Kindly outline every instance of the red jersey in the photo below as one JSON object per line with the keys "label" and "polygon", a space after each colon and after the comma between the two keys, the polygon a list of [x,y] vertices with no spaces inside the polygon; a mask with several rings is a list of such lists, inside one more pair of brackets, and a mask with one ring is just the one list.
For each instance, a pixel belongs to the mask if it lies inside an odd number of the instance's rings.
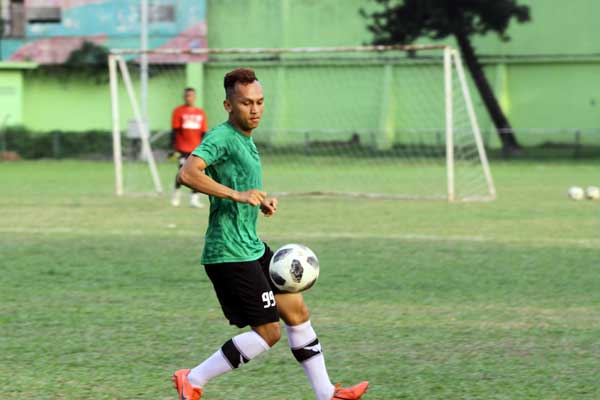
{"label": "red jersey", "polygon": [[189,153],[193,152],[197,146],[201,143],[203,135],[207,130],[207,121],[205,113],[202,109],[191,106],[183,105],[174,109],[172,115],[172,128],[175,132],[174,149],[180,152]]}

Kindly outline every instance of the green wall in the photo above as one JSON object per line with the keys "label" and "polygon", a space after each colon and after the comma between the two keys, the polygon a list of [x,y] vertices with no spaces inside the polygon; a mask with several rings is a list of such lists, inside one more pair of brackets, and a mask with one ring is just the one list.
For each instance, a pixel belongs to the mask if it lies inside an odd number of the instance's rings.
{"label": "green wall", "polygon": [[242,2],[238,0],[207,0],[208,40],[209,46],[216,48],[239,47],[301,47],[350,45],[354,46],[364,44],[370,39],[363,20],[358,13],[359,8],[370,5],[371,1],[361,0],[246,0]]}
{"label": "green wall", "polygon": [[[443,74],[441,65],[431,63],[417,64],[413,62],[369,59],[348,60],[336,59],[302,61],[288,60],[273,62],[248,61],[243,64],[255,68],[265,93],[265,113],[256,139],[277,143],[303,142],[308,134],[310,140],[349,140],[353,134],[359,135],[362,140],[382,148],[388,147],[395,142],[420,142],[431,144],[437,140],[435,133],[444,131]],[[215,124],[226,118],[221,103],[224,95],[222,85],[223,75],[238,64],[232,62],[210,63],[205,69],[205,102],[207,112]],[[466,122],[466,115],[462,113],[462,122]]]}
{"label": "green wall", "polygon": [[19,125],[23,124],[23,95],[24,91],[23,82],[23,73],[28,69],[35,68],[37,64],[31,63],[24,63],[0,62],[0,128],[4,125]]}
{"label": "green wall", "polygon": [[22,75],[21,71],[15,70],[4,70],[0,70],[0,127],[6,124],[14,125],[18,125],[22,123]]}
{"label": "green wall", "polygon": [[[27,73],[25,77],[25,98],[24,105],[25,125],[32,130],[41,131],[61,130],[68,131],[111,130],[111,109],[108,74],[90,74],[67,72],[49,67]],[[149,91],[152,95],[148,103],[148,109],[153,130],[170,130],[170,117],[172,108],[180,103],[183,89],[186,84],[185,67],[176,67],[151,69],[151,78],[149,82]],[[133,119],[133,113],[122,80],[119,80],[119,97],[121,126],[125,129],[128,120]],[[135,93],[139,94],[139,80],[134,69],[131,69]]]}
{"label": "green wall", "polygon": [[[365,20],[357,13],[361,7],[371,10],[375,5],[372,0],[245,0],[242,7],[239,0],[208,0],[208,40],[211,47],[285,47],[353,45],[370,43],[371,36],[365,26]],[[542,55],[579,54],[588,55],[600,53],[600,25],[597,21],[600,16],[600,2],[596,0],[573,0],[569,1],[543,0],[519,0],[520,4],[530,5],[532,21],[524,24],[512,23],[508,32],[512,40],[504,43],[492,34],[473,40],[481,54],[508,55]],[[421,39],[418,43],[426,43],[431,41]]]}
{"label": "green wall", "polygon": [[527,55],[584,55],[588,56],[600,54],[600,26],[597,21],[600,16],[600,2],[596,0],[572,0],[568,1],[546,0],[519,0],[519,3],[529,5],[532,19],[529,23],[521,24],[513,23],[510,27],[508,32],[512,39],[508,42],[502,42],[492,35],[477,38],[474,43],[482,54]]}
{"label": "green wall", "polygon": [[[598,107],[600,90],[600,46],[600,24],[595,23],[600,14],[600,2],[593,0],[574,0],[568,3],[543,0],[521,1],[531,7],[532,22],[524,24],[512,24],[508,30],[512,40],[504,43],[494,35],[474,38],[474,43],[485,65],[486,72],[514,128],[535,131],[540,128],[546,131],[575,128],[586,130],[600,129],[600,113]],[[357,11],[361,7],[373,7],[373,2],[366,0],[293,1],[283,0],[247,0],[245,8],[235,7],[236,0],[209,0],[208,19],[213,29],[209,29],[209,45],[213,47],[268,47],[335,46],[367,44],[371,37]],[[564,137],[563,133],[555,134],[520,133],[520,139],[528,145]],[[471,85],[471,89],[482,130],[492,130],[492,125],[477,93]],[[498,145],[495,135],[487,134],[488,143]],[[402,103],[408,100],[400,95],[395,101]],[[432,43],[432,40],[422,39],[418,43]],[[214,29],[214,25],[227,27],[223,30]],[[343,98],[345,93],[337,93],[334,97]],[[454,40],[446,39],[444,43],[454,44]],[[255,25],[246,21],[264,21]],[[373,76],[375,87],[379,84]],[[431,88],[423,88],[433,94]],[[312,122],[307,118],[307,126]]]}
{"label": "green wall", "polygon": [[[165,69],[152,77],[150,84],[151,123],[154,130],[168,129],[170,110],[180,101],[181,89],[188,83],[201,87],[201,100],[208,113],[211,127],[226,117],[222,107],[222,76],[227,70],[239,65],[255,65],[265,88],[268,108],[262,125],[264,133],[275,140],[281,139],[281,127],[301,130],[321,128],[324,121],[340,130],[370,126],[389,132],[420,124],[432,126],[440,116],[423,116],[422,104],[441,93],[435,77],[429,84],[419,82],[419,77],[439,73],[420,69],[421,75],[414,73],[414,66],[395,65],[386,73],[383,65],[361,69],[349,66],[324,65],[309,67],[287,64],[284,68],[274,63],[241,62],[229,63],[212,61],[203,66]],[[600,78],[600,25],[595,22],[600,14],[600,2],[596,0],[574,0],[568,3],[545,0],[522,1],[531,6],[532,22],[523,25],[513,24],[508,31],[513,40],[505,43],[493,35],[474,39],[474,43],[484,62],[487,75],[515,129],[564,129],[571,128],[594,130],[600,128]],[[370,35],[357,10],[361,7],[374,7],[370,0],[245,0],[242,7],[239,0],[207,0],[208,44],[214,48],[241,47],[351,46],[369,43]],[[107,80],[38,72],[25,75],[23,103],[24,124],[33,129],[43,131],[55,129],[71,130],[110,129],[110,104]],[[491,124],[476,93],[472,91],[480,124],[484,130],[491,129]],[[556,136],[520,133],[519,137],[525,143],[531,144],[545,141]],[[362,86],[360,99],[344,83],[357,79]],[[132,116],[125,102],[125,94],[121,93],[121,118],[124,122]],[[385,93],[384,79],[392,82],[394,86]],[[488,135],[490,144],[498,144],[494,135]]]}

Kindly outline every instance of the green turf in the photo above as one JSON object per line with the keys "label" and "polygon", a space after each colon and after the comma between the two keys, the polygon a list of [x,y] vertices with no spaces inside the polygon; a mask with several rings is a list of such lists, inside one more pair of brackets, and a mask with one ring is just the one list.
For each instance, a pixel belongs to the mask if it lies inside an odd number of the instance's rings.
{"label": "green turf", "polygon": [[[259,221],[261,235],[274,247],[290,242],[304,242],[316,251],[323,267],[319,283],[306,294],[315,327],[323,344],[332,380],[352,383],[367,378],[373,385],[365,399],[600,399],[600,202],[572,202],[565,195],[568,185],[600,184],[600,162],[493,164],[500,199],[491,203],[452,204],[432,202],[349,199],[282,198],[278,217]],[[173,369],[194,366],[238,331],[226,324],[199,261],[207,210],[171,209],[166,197],[112,197],[112,167],[110,163],[37,161],[0,164],[0,399],[175,399],[169,380]],[[237,371],[217,379],[206,388],[206,399],[282,400],[313,399],[310,388],[283,339],[273,350]],[[173,165],[162,165],[164,176],[171,175]]]}

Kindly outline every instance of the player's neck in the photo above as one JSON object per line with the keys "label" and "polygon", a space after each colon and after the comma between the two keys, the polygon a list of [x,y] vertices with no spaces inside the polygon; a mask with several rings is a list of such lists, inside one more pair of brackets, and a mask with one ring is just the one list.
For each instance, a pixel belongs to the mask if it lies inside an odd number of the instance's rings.
{"label": "player's neck", "polygon": [[250,137],[252,134],[252,130],[245,130],[240,127],[237,123],[230,118],[228,119],[228,123],[232,126],[238,131],[244,135],[248,137]]}

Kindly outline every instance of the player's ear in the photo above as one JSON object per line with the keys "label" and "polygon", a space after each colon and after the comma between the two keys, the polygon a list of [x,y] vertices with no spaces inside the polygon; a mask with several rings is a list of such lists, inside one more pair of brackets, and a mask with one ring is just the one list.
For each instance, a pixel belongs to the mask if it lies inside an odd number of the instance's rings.
{"label": "player's ear", "polygon": [[223,103],[225,110],[229,113],[233,112],[232,111],[232,107],[230,102],[229,99],[226,98]]}

